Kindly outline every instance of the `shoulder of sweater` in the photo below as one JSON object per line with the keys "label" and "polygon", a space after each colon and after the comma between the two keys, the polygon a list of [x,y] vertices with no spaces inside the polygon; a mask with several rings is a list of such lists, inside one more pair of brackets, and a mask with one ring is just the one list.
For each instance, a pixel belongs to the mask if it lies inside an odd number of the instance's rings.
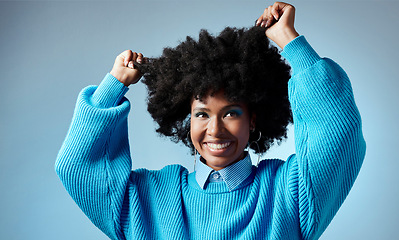
{"label": "shoulder of sweater", "polygon": [[267,159],[260,162],[257,168],[255,179],[255,181],[261,182],[267,186],[276,184],[283,183],[283,185],[288,182],[295,182],[298,170],[298,166],[296,160],[295,154],[292,154],[287,160],[275,159]]}
{"label": "shoulder of sweater", "polygon": [[[272,172],[276,173],[279,171],[290,169],[296,165],[295,162],[295,154],[290,155],[287,160],[277,159],[266,159],[261,161],[258,166],[258,171],[256,171],[260,174],[265,174],[263,173],[269,174]],[[284,167],[284,168],[281,167],[285,166]]]}
{"label": "shoulder of sweater", "polygon": [[260,161],[257,167],[257,175],[259,174],[263,174],[277,171],[285,162],[284,160],[278,159],[265,159],[261,161]]}
{"label": "shoulder of sweater", "polygon": [[184,175],[188,175],[188,170],[184,167],[182,165],[176,164],[171,164],[173,165],[168,165],[159,170],[151,170],[144,168],[137,169],[132,171],[132,173],[138,177],[143,178],[151,178],[167,180],[170,179],[180,178]]}
{"label": "shoulder of sweater", "polygon": [[258,168],[271,168],[281,166],[279,165],[284,164],[285,161],[281,159],[264,159],[259,162]]}

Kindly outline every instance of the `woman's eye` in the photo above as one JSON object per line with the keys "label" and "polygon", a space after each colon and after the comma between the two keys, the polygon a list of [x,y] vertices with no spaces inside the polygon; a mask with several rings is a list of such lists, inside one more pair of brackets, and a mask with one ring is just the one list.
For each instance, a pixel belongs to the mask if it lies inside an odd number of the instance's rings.
{"label": "woman's eye", "polygon": [[234,110],[232,111],[230,111],[225,114],[225,117],[237,117],[241,115],[242,113],[242,111]]}
{"label": "woman's eye", "polygon": [[227,117],[233,117],[237,116],[237,114],[233,112],[229,112],[224,116]]}
{"label": "woman's eye", "polygon": [[199,112],[195,114],[195,117],[200,118],[205,118],[209,116],[205,113],[203,112]]}

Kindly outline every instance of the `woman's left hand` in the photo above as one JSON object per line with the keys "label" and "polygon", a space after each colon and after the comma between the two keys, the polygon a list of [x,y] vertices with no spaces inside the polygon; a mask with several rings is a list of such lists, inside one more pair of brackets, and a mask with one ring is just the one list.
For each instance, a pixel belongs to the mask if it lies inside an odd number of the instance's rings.
{"label": "woman's left hand", "polygon": [[267,37],[273,41],[280,47],[283,49],[285,46],[287,44],[298,36],[299,36],[294,27],[295,13],[295,7],[289,4],[281,2],[275,2],[274,4],[265,9],[263,14],[257,19],[256,26],[266,27],[265,33]]}

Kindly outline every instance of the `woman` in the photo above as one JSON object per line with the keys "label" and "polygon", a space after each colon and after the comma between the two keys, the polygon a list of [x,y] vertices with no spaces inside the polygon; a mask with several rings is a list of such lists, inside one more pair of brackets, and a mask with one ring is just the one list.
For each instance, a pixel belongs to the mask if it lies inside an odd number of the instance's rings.
{"label": "woman", "polygon": [[[113,68],[98,87],[86,87],[79,96],[71,127],[57,158],[56,170],[68,192],[93,223],[112,239],[316,239],[321,235],[343,202],[355,180],[364,158],[365,146],[361,130],[360,116],[355,104],[350,83],[344,71],[333,61],[319,57],[303,36],[299,36],[294,27],[295,8],[288,4],[278,2],[264,10],[252,29],[226,29],[216,38],[202,30],[198,41],[189,38],[174,49],[165,49],[163,55],[147,64],[142,54],[126,51],[117,57]],[[128,100],[123,97],[128,87],[138,81],[143,73],[149,91],[148,110],[159,125],[157,131],[189,146],[197,157],[195,172],[190,173],[180,165],[167,166],[157,172],[143,169],[132,171],[127,132]],[[265,152],[272,143],[286,137],[286,126],[293,120],[295,129],[296,153],[285,160],[263,160],[256,166],[252,166],[250,157],[244,149],[248,146],[259,153]],[[269,46],[268,37],[283,49],[282,54],[292,67],[292,78],[289,74],[290,69],[280,57],[275,47]]]}

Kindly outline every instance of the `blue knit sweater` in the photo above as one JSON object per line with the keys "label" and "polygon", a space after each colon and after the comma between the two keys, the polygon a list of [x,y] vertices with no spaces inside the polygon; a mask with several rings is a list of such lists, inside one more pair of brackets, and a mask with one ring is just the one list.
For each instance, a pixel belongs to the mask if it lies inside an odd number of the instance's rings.
{"label": "blue knit sweater", "polygon": [[320,58],[302,35],[289,43],[282,53],[292,66],[292,77],[289,82],[289,94],[294,120],[296,153],[286,160],[263,160],[257,167],[253,167],[252,174],[237,188],[230,193],[224,182],[210,183],[205,190],[200,188],[193,175],[180,165],[172,165],[156,171],[141,169],[132,171],[127,132],[127,120],[130,104],[124,96],[126,88],[109,73],[98,87],[92,86],[83,89],[79,96],[71,125],[56,162],[56,170],[65,187],[74,200],[93,223],[112,239],[317,239],[328,225],[346,197],[357,176],[365,154],[365,143],[362,135],[360,115],[355,104],[350,82],[344,71],[330,59]]}

